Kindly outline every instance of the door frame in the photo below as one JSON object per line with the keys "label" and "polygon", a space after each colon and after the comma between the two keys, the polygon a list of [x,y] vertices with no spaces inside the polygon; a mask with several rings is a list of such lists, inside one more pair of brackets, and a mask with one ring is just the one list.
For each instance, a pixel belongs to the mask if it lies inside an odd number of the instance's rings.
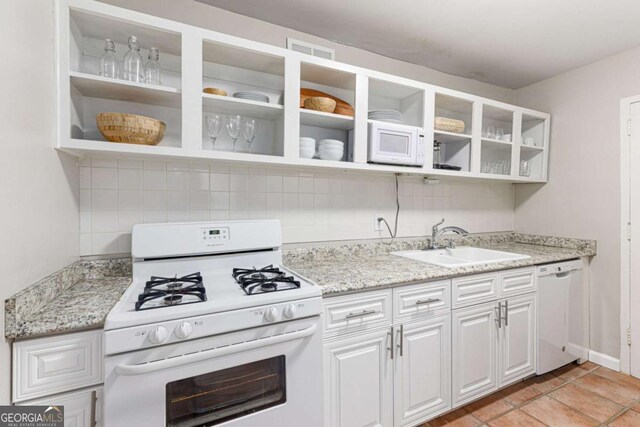
{"label": "door frame", "polygon": [[630,109],[632,104],[640,102],[640,95],[620,99],[620,141],[621,205],[621,223],[620,236],[621,246],[620,295],[620,368],[622,372],[630,374],[631,348],[627,343],[627,332],[630,326],[630,305],[631,293],[630,270],[630,242],[628,238],[628,225],[631,219],[630,214],[630,160],[628,155],[630,148],[630,136],[628,130],[628,123],[630,119]]}

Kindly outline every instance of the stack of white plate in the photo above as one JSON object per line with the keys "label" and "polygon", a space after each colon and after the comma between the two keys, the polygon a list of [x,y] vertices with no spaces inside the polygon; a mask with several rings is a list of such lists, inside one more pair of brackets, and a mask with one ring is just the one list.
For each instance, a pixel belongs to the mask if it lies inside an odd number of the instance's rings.
{"label": "stack of white plate", "polygon": [[249,100],[260,102],[261,102],[269,103],[269,97],[263,94],[255,92],[245,91],[240,91],[242,92],[237,92],[233,94],[234,99],[235,98]]}
{"label": "stack of white plate", "polygon": [[403,118],[402,113],[396,110],[373,110],[368,112],[368,119],[373,120],[389,122],[394,123],[403,123]]}
{"label": "stack of white plate", "polygon": [[299,152],[301,158],[313,158],[316,153],[316,141],[314,138],[306,137],[300,137]]}
{"label": "stack of white plate", "polygon": [[344,154],[344,144],[342,141],[331,139],[323,139],[318,142],[318,154],[321,159],[326,160],[331,160],[338,161],[342,159]]}

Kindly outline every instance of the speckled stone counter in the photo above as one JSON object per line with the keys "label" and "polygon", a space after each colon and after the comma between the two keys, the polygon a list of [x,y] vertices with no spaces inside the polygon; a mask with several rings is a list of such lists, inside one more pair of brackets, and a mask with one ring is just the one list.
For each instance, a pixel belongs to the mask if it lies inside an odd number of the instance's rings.
{"label": "speckled stone counter", "polygon": [[79,261],[37,282],[5,301],[5,337],[12,339],[28,338],[102,327],[107,314],[131,282],[131,263],[129,259],[109,259],[111,260]]}
{"label": "speckled stone counter", "polygon": [[285,251],[284,264],[295,272],[320,286],[325,296],[329,296],[378,288],[417,283],[466,275],[542,264],[596,255],[596,242],[591,240],[569,239],[509,233],[495,233],[484,235],[476,235],[463,238],[459,237],[441,240],[451,240],[460,245],[467,245],[528,255],[529,259],[466,267],[448,268],[421,262],[390,254],[392,251],[425,249],[425,240],[400,240],[390,243],[360,244],[314,248],[299,248]]}

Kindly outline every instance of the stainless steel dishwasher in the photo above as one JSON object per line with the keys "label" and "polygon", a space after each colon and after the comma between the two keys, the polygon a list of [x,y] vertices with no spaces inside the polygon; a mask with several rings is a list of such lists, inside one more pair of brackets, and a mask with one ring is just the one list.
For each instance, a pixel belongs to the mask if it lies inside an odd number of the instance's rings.
{"label": "stainless steel dishwasher", "polygon": [[588,294],[583,280],[582,261],[576,260],[540,266],[537,269],[538,282],[537,301],[537,326],[538,330],[537,363],[536,373],[540,375],[579,359],[585,362],[588,358],[588,338],[585,313],[588,303],[585,299]]}

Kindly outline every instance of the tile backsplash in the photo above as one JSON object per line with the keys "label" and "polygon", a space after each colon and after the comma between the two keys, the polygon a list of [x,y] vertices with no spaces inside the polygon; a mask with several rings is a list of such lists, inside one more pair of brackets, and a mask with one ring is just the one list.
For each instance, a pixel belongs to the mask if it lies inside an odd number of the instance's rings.
{"label": "tile backsplash", "polygon": [[[395,176],[340,172],[318,173],[313,171],[257,167],[245,167],[153,161],[87,158],[80,161],[80,241],[81,256],[130,252],[132,226],[137,223],[254,219],[280,219],[285,243],[317,241],[388,238],[388,230],[374,231],[375,214],[382,214],[393,230],[396,206]],[[398,237],[423,236],[429,234],[432,225],[445,216],[448,225],[458,225],[472,232],[511,231],[514,223],[514,201],[512,184],[446,182],[434,185],[424,184],[419,177],[399,177],[399,210]]]}

